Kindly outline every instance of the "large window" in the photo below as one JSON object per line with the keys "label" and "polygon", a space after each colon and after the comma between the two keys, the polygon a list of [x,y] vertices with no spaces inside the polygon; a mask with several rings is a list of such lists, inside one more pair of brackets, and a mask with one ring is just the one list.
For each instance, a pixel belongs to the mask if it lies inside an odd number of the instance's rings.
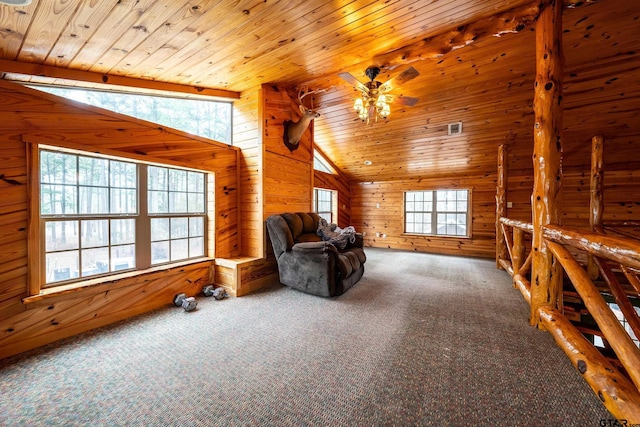
{"label": "large window", "polygon": [[470,237],[470,190],[428,190],[426,191],[405,191],[404,213],[405,225],[405,233],[414,234],[425,234],[430,235]]}
{"label": "large window", "polygon": [[205,256],[206,174],[202,172],[150,165],[117,158],[91,155],[84,153],[42,148],[39,157],[40,181],[40,228],[44,238],[42,276],[45,287],[128,270],[144,269],[154,265]]}
{"label": "large window", "polygon": [[157,96],[129,93],[38,85],[33,88],[95,106],[167,126],[193,134],[232,145],[232,102]]}
{"label": "large window", "polygon": [[313,209],[319,216],[327,220],[329,224],[337,221],[335,210],[337,206],[337,193],[336,191],[318,188],[314,188]]}

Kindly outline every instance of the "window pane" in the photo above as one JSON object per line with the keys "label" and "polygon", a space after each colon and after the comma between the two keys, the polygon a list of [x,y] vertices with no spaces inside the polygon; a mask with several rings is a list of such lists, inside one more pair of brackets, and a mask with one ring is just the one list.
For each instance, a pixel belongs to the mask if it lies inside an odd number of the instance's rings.
{"label": "window pane", "polygon": [[170,261],[169,256],[169,241],[161,241],[159,242],[153,242],[151,245],[151,260],[152,264],[164,263]]}
{"label": "window pane", "polygon": [[170,218],[171,230],[171,239],[185,238],[188,237],[188,218]]}
{"label": "window pane", "polygon": [[173,192],[169,192],[169,213],[185,213],[188,211],[187,206],[187,193]]}
{"label": "window pane", "polygon": [[77,177],[77,169],[76,157],[75,155],[56,152],[52,152],[44,150],[40,152],[40,157],[41,183],[45,183],[68,184],[75,185]]}
{"label": "window pane", "polygon": [[100,248],[86,249],[81,251],[82,261],[82,277],[103,273],[102,268],[109,260],[109,247],[102,247]]}
{"label": "window pane", "polygon": [[196,172],[187,172],[187,179],[188,191],[193,192],[204,193],[204,174]]}
{"label": "window pane", "polygon": [[161,190],[168,191],[168,169],[159,167],[152,166],[148,166],[148,188],[152,190]]}
{"label": "window pane", "polygon": [[135,260],[135,245],[122,245],[120,246],[113,246],[111,249],[111,257],[112,271],[117,271],[122,270],[131,269],[136,267]]}
{"label": "window pane", "polygon": [[135,233],[136,219],[120,219],[116,220],[111,220],[111,245],[118,245],[131,243],[135,243]]}
{"label": "window pane", "polygon": [[169,213],[168,196],[168,192],[153,191],[149,191],[148,200],[148,210],[150,214]]}
{"label": "window pane", "polygon": [[133,214],[137,213],[137,205],[136,201],[137,197],[136,190],[134,189],[111,189],[111,213],[118,213]]}
{"label": "window pane", "polygon": [[116,161],[110,161],[110,176],[111,180],[110,184],[112,187],[129,188],[137,188],[137,169],[136,164]]}
{"label": "window pane", "polygon": [[204,193],[188,193],[188,213],[205,213],[205,206]]}
{"label": "window pane", "polygon": [[78,221],[47,221],[45,224],[45,249],[47,252],[60,251],[79,248],[79,238]]}
{"label": "window pane", "polygon": [[[82,248],[87,248],[103,246],[108,246],[109,242],[109,220],[83,220],[81,224],[81,244]],[[83,271],[85,267],[84,254],[83,256]]]}
{"label": "window pane", "polygon": [[182,170],[169,169],[169,188],[174,191],[187,192],[187,172]]}
{"label": "window pane", "polygon": [[46,264],[45,271],[47,283],[77,278],[78,277],[79,263],[79,255],[78,251],[68,251],[62,252],[51,253],[46,255]]}
{"label": "window pane", "polygon": [[189,258],[188,247],[188,239],[178,239],[171,241],[171,259],[172,261]]}
{"label": "window pane", "polygon": [[169,218],[151,218],[151,240],[153,241],[168,240],[170,237]]}
{"label": "window pane", "polygon": [[202,237],[197,237],[195,238],[190,238],[189,241],[189,256],[191,257],[202,256],[204,255],[204,238]]}
{"label": "window pane", "polygon": [[105,187],[108,186],[109,168],[109,160],[90,157],[78,156],[78,181],[79,185],[97,186]]}
{"label": "window pane", "polygon": [[76,187],[72,186],[54,185],[49,185],[45,184],[41,186],[41,214],[46,215],[52,215],[77,214],[77,196]]}
{"label": "window pane", "polygon": [[105,187],[79,187],[79,197],[80,207],[79,214],[109,214],[109,189]]}
{"label": "window pane", "polygon": [[191,237],[200,236],[204,236],[204,218],[200,217],[191,217],[193,218],[189,218],[189,236]]}

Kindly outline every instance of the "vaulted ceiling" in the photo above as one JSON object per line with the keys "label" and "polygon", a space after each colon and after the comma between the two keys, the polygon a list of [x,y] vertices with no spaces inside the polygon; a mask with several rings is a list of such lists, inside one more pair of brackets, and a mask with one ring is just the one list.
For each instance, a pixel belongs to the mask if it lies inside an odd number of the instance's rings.
{"label": "vaulted ceiling", "polygon": [[[293,89],[304,85],[325,91],[317,96],[322,116],[315,121],[316,145],[353,181],[388,180],[464,174],[484,175],[495,172],[495,151],[498,143],[514,144],[532,140],[533,111],[532,106],[535,63],[533,26],[538,3],[527,0],[314,0],[34,0],[28,7],[0,6],[0,69],[6,79],[40,81],[38,74],[87,80],[87,76],[125,77],[241,93],[266,83]],[[600,3],[566,0],[566,5],[595,4],[565,11],[565,47],[572,47],[567,64],[582,63],[599,54],[593,48],[613,49],[613,53],[600,53],[604,59],[618,52],[637,51],[638,5],[629,0],[604,0]],[[381,82],[412,66],[421,74],[393,92],[420,98],[413,107],[393,106],[389,119],[368,125],[358,120],[351,108],[356,91],[336,74],[347,71],[363,82],[367,80],[363,71],[370,65],[382,66]],[[462,121],[463,134],[447,137],[447,124]]]}

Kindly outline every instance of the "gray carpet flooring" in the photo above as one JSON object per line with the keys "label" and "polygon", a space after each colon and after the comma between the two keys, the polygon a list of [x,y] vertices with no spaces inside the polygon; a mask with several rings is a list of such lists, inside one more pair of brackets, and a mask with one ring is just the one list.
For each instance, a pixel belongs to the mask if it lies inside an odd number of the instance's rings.
{"label": "gray carpet flooring", "polygon": [[601,421],[613,419],[548,334],[528,327],[528,307],[504,271],[497,270],[493,261],[413,253],[368,248],[365,277],[344,295],[333,299],[319,298],[276,284],[248,296],[217,301],[200,297],[197,311],[189,313],[172,306],[0,361],[0,426],[14,426],[599,426]]}

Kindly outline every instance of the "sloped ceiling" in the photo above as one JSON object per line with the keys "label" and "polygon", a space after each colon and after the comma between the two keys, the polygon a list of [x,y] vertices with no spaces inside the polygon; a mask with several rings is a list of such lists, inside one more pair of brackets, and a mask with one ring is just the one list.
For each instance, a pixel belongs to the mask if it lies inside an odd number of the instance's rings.
{"label": "sloped ceiling", "polygon": [[[322,102],[321,117],[315,120],[316,144],[353,181],[389,180],[454,175],[485,175],[495,173],[495,151],[503,143],[527,147],[532,139],[532,88],[535,76],[534,23],[526,13],[539,5],[528,0],[389,0],[385,1],[361,0],[281,0],[35,0],[27,7],[0,6],[0,70],[6,79],[39,81],[37,66],[43,65],[70,72],[84,72],[111,77],[117,76],[241,93],[266,83],[294,89],[306,84],[311,88],[324,90],[315,101]],[[637,49],[637,18],[639,6],[627,0],[603,0],[599,2],[566,1],[570,5],[596,3],[565,11],[568,64],[590,62]],[[356,119],[351,107],[355,90],[336,75],[345,71],[366,82],[364,71],[368,65],[382,65],[381,82],[413,65],[421,74],[393,92],[421,98],[414,107],[393,106],[390,118],[368,126]],[[463,135],[446,136],[447,123],[463,122]],[[637,64],[637,54],[632,54],[631,63]],[[503,33],[498,29],[507,27],[512,29]]]}

